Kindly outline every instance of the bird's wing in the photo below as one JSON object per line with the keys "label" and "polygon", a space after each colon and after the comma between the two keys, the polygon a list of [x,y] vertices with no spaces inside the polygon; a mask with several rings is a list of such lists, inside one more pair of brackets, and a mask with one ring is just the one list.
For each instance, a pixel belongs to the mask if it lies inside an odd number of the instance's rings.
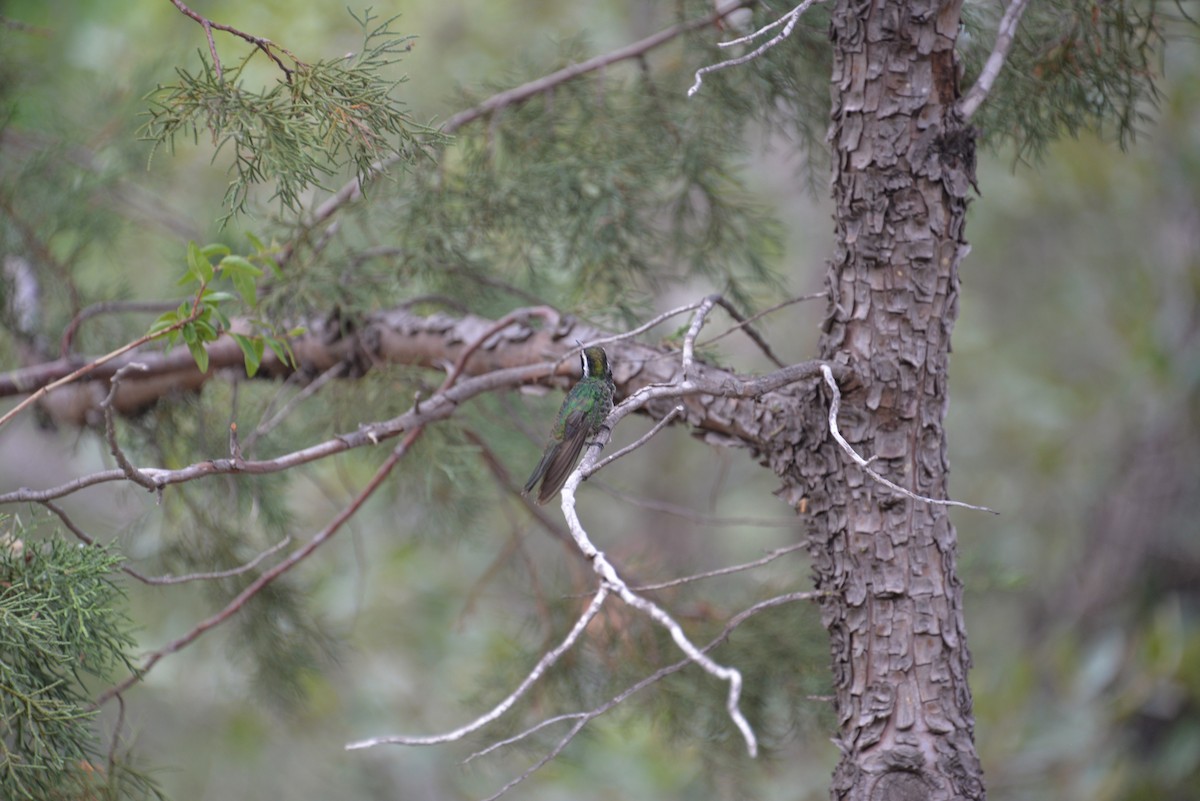
{"label": "bird's wing", "polygon": [[539,504],[544,504],[558,493],[577,462],[588,437],[590,429],[585,411],[574,411],[564,421],[564,435],[562,443],[544,458],[550,459],[546,465],[538,500]]}

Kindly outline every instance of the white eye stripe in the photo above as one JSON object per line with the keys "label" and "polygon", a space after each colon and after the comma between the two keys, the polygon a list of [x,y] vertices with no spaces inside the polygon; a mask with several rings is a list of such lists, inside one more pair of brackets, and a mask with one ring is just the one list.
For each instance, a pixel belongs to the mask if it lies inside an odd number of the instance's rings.
{"label": "white eye stripe", "polygon": [[585,351],[581,351],[581,375],[586,378],[589,374],[588,364],[588,360],[587,355]]}

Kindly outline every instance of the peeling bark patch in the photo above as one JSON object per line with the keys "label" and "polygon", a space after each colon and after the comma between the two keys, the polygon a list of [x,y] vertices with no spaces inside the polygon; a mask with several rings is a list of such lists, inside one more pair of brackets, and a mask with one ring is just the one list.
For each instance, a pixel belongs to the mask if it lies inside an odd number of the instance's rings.
{"label": "peeling bark patch", "polygon": [[924,801],[929,798],[933,797],[932,792],[933,788],[928,780],[916,772],[895,770],[884,774],[877,779],[871,789],[869,797],[870,801]]}

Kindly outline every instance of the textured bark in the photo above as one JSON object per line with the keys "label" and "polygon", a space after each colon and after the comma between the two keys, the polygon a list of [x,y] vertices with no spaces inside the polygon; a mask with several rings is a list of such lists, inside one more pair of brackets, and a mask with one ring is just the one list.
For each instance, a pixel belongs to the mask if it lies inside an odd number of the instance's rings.
{"label": "textured bark", "polygon": [[[958,266],[967,249],[963,234],[968,192],[974,181],[974,134],[954,111],[958,90],[954,45],[959,25],[960,1],[839,0],[832,14],[831,37],[835,52],[830,139],[833,149],[836,246],[829,268],[830,307],[820,345],[820,357],[853,370],[859,381],[845,388],[839,423],[846,438],[881,474],[923,496],[947,498],[945,418],[950,335],[957,308]],[[982,772],[975,752],[961,586],[956,574],[956,535],[945,507],[909,500],[872,481],[810,420],[808,450],[790,464],[774,463],[786,478],[789,497],[808,517],[816,585],[834,594],[822,605],[823,622],[830,634],[842,758],[833,775],[832,798],[862,800],[984,798]]]}

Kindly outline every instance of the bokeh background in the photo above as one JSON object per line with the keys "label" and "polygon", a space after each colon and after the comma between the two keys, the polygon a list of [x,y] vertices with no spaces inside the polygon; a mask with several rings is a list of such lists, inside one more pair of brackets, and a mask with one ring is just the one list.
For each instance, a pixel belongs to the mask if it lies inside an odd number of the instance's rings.
{"label": "bokeh background", "polygon": [[[1091,134],[1065,138],[1034,160],[999,151],[982,153],[951,366],[950,455],[954,496],[1000,510],[996,517],[957,511],[979,745],[992,799],[1195,799],[1200,783],[1200,65],[1195,38],[1180,37],[1167,47],[1161,100],[1128,151]],[[406,503],[404,490],[367,507],[348,532],[303,566],[299,586],[320,617],[304,638],[323,640],[320,659],[277,682],[249,664],[271,648],[237,647],[237,632],[217,632],[161,664],[127,699],[125,737],[173,799],[483,798],[537,759],[548,739],[461,765],[488,737],[452,746],[345,753],[344,742],[379,733],[429,733],[456,726],[497,700],[570,618],[566,608],[540,606],[572,590],[570,559],[553,541],[507,513],[495,513],[492,527],[463,530],[433,503]],[[226,175],[203,142],[153,156],[135,139],[142,96],[205,46],[202,31],[166,1],[8,2],[2,15],[37,26],[33,33],[6,32],[5,83],[17,87],[13,129],[80,143],[98,158],[93,175],[120,175],[119,215],[100,208],[53,245],[78,255],[76,278],[87,297],[171,298],[183,241],[215,239]],[[514,798],[824,799],[835,756],[822,700],[827,648],[812,610],[792,610],[738,636],[729,660],[786,639],[805,660],[748,671],[770,705],[786,705],[777,727],[764,720],[767,754],[748,765],[720,725],[720,689],[698,677],[643,694],[601,719]],[[707,449],[673,430],[607,484],[720,517],[773,518],[775,525],[717,525],[627,507],[618,496],[595,490],[586,509],[612,522],[604,547],[636,576],[678,575],[742,561],[799,539],[785,504],[766,504],[773,481],[744,452]],[[645,35],[670,22],[654,2],[410,2],[374,6],[419,39],[403,63],[402,96],[419,119],[444,119],[456,110],[458,87],[505,83],[524,64],[581,35],[598,53]],[[786,248],[775,268],[791,295],[820,290],[832,231],[829,205],[787,140],[759,135],[745,175],[786,226]],[[340,3],[212,2],[196,10],[318,59],[356,48],[360,34]],[[0,434],[0,490],[48,485],[106,465],[106,448],[97,433],[39,427],[29,415]],[[94,537],[120,540],[135,564],[153,565],[174,540],[196,538],[186,515],[167,514],[138,492],[108,489],[83,492],[66,505]],[[681,591],[672,606],[697,628],[760,597],[806,586],[804,557],[795,553],[765,568]],[[302,537],[321,527],[371,472],[371,459],[349,459],[308,472],[286,489],[290,523]],[[215,603],[200,586],[155,589],[132,585],[129,605],[141,646],[150,650],[186,630]],[[598,636],[612,648],[579,660],[577,677],[537,700],[544,715],[604,699],[587,680],[622,673],[620,640],[630,623],[613,615]],[[820,302],[769,317],[763,328],[785,358],[800,360],[814,352]],[[347,407],[364,398],[387,405],[388,382],[330,392],[330,426],[349,429],[358,423]],[[86,351],[98,353],[128,335],[124,322],[96,322]],[[18,207],[52,209],[62,183],[28,184]],[[191,430],[162,428],[159,436],[219,436],[229,407]],[[707,728],[671,713],[671,702],[708,704],[715,719]],[[520,410],[522,423],[538,431],[555,400]],[[501,455],[514,473],[523,473],[533,449]],[[752,351],[729,343],[725,355],[733,365]],[[399,480],[418,485],[430,479],[412,467]],[[16,367],[17,354],[6,341],[1,368]],[[689,287],[661,299],[664,307],[688,297]],[[223,54],[242,52],[229,38],[218,38]]]}

